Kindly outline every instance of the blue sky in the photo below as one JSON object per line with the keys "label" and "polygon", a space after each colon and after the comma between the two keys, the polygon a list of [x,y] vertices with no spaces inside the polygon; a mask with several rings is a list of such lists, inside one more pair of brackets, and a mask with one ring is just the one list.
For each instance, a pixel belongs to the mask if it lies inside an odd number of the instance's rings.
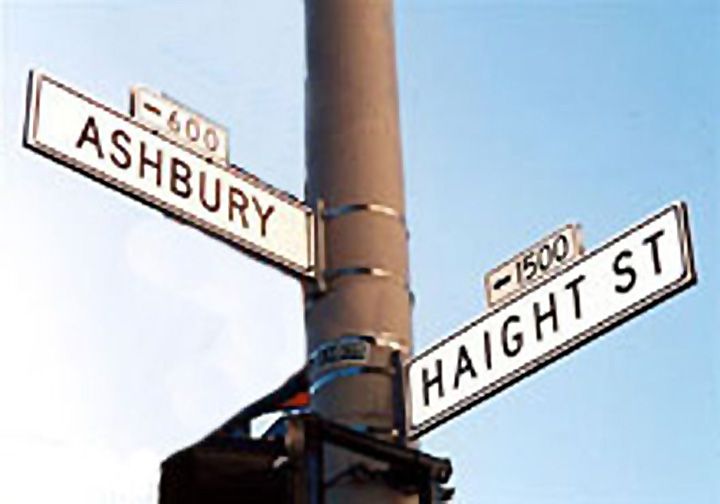
{"label": "blue sky", "polygon": [[[413,291],[415,347],[420,350],[484,311],[483,273],[565,222],[580,222],[589,249],[675,199],[689,203],[699,284],[423,437],[423,449],[453,459],[458,503],[712,503],[720,501],[720,416],[719,269],[715,259],[720,242],[719,105],[720,7],[717,2],[463,1],[399,0],[396,5],[396,33]],[[20,138],[27,71],[38,66],[115,108],[127,111],[130,85],[142,83],[164,91],[230,128],[231,159],[277,187],[301,196],[304,177],[303,14],[301,1],[97,2],[1,2],[2,42],[0,161],[0,331],[3,350],[0,354],[0,472],[13,477],[0,490],[2,502],[38,502],[51,496],[58,502],[152,502],[161,459],[196,439],[301,366],[305,355],[300,293],[296,281],[22,148]],[[46,485],[34,485],[38,472],[47,476]]]}

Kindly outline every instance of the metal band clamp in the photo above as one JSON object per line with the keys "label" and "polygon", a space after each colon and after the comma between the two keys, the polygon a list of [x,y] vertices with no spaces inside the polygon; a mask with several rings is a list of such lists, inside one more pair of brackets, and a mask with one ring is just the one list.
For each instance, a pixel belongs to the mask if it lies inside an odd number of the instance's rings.
{"label": "metal band clamp", "polygon": [[369,212],[384,215],[395,219],[399,221],[405,226],[406,222],[405,216],[397,210],[387,205],[376,203],[355,203],[325,209],[322,215],[328,220],[330,220],[347,215],[359,212]]}
{"label": "metal band clamp", "polygon": [[327,282],[331,282],[340,278],[352,276],[366,276],[387,279],[401,286],[407,290],[410,291],[409,285],[406,279],[393,272],[383,268],[363,266],[352,266],[333,269],[329,269],[324,272],[324,278]]}
{"label": "metal band clamp", "polygon": [[309,388],[310,393],[314,394],[323,387],[339,378],[345,378],[353,376],[358,376],[364,374],[377,374],[389,376],[393,376],[393,371],[391,368],[371,366],[351,366],[349,367],[342,367],[323,374],[313,380]]}

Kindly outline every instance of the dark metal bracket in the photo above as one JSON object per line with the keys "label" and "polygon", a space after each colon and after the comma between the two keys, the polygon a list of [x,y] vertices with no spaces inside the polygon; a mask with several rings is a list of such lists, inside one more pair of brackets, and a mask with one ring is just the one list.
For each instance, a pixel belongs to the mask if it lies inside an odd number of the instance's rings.
{"label": "dark metal bracket", "polygon": [[435,457],[414,449],[381,440],[308,413],[287,417],[286,446],[292,460],[296,460],[299,465],[294,483],[294,502],[305,504],[324,504],[324,483],[322,479],[324,464],[324,445],[330,444],[389,464],[390,469],[384,476],[389,483],[405,488],[409,488],[420,496],[420,504],[436,504],[453,492],[440,486],[448,481],[452,473],[452,467],[449,459]]}

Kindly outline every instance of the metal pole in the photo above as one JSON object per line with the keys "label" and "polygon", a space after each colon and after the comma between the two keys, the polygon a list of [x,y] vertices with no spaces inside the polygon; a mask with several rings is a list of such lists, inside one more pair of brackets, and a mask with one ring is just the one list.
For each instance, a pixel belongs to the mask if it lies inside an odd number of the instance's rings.
{"label": "metal pole", "polygon": [[[324,206],[324,290],[305,286],[305,315],[309,357],[320,345],[333,346],[333,342],[362,341],[366,348],[365,356],[340,356],[329,365],[326,359],[310,371],[312,409],[324,417],[387,440],[399,439],[393,420],[399,417],[393,410],[393,367],[391,357],[395,350],[407,356],[411,345],[411,297],[408,278],[408,257],[398,111],[392,0],[305,0],[307,39],[306,123],[307,199],[312,204],[321,201]],[[327,449],[325,481],[332,477],[334,485],[326,490],[327,503],[417,503],[417,497],[408,497],[391,488],[382,478],[367,478],[367,474],[381,474],[383,469],[369,459],[337,449]],[[359,464],[370,471],[349,470]],[[336,477],[346,471],[348,477]]]}

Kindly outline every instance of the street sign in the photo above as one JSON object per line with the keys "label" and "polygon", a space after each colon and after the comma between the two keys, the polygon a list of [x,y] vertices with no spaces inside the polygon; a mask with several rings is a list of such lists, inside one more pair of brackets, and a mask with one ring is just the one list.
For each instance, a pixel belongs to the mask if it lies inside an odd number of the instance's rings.
{"label": "street sign", "polygon": [[685,203],[674,203],[530,288],[521,296],[489,311],[410,360],[405,366],[410,390],[410,436],[416,438],[604,333],[695,283],[696,279]]}
{"label": "street sign", "polygon": [[312,210],[291,196],[264,183],[241,169],[217,164],[188,151],[180,144],[155,133],[148,127],[98,102],[45,74],[33,70],[30,76],[24,140],[26,146],[91,178],[231,244],[273,265],[295,274],[314,278],[314,242],[315,224]]}
{"label": "street sign", "polygon": [[131,90],[130,113],[132,117],[152,129],[194,151],[204,157],[208,157],[222,164],[228,164],[228,134],[226,129],[167,96],[141,86],[135,86]]}
{"label": "street sign", "polygon": [[580,226],[576,224],[568,224],[529,247],[525,250],[488,272],[484,278],[485,289],[488,306],[493,306],[544,278],[562,266],[575,260],[584,252],[581,235]]}

